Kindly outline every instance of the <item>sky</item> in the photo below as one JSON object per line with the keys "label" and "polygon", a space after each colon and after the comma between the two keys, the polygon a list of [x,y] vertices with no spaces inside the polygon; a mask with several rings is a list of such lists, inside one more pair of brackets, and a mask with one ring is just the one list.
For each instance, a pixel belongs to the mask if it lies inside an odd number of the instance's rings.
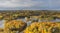
{"label": "sky", "polygon": [[60,0],[0,0],[0,10],[60,10]]}

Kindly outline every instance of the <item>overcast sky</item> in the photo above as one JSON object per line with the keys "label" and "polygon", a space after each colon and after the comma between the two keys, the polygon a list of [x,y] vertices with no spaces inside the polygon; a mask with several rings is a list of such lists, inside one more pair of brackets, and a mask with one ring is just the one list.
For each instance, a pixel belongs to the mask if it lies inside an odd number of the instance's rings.
{"label": "overcast sky", "polygon": [[0,10],[13,10],[11,9],[16,10],[26,10],[24,9],[30,10],[28,9],[33,10],[60,10],[60,0],[0,0]]}

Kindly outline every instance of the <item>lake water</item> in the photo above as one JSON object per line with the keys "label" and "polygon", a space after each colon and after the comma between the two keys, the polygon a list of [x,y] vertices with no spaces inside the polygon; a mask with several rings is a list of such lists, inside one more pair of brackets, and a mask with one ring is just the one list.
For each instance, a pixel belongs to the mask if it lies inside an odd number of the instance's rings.
{"label": "lake water", "polygon": [[5,21],[4,20],[0,20],[0,28],[4,28],[4,23]]}

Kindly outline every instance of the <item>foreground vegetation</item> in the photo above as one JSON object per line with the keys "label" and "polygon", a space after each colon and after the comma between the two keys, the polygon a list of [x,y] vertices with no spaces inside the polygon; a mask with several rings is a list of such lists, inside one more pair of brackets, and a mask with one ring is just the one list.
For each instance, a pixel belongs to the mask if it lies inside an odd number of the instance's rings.
{"label": "foreground vegetation", "polygon": [[35,22],[33,23],[28,27],[25,29],[24,33],[60,33],[60,23],[56,22],[58,23],[52,22]]}

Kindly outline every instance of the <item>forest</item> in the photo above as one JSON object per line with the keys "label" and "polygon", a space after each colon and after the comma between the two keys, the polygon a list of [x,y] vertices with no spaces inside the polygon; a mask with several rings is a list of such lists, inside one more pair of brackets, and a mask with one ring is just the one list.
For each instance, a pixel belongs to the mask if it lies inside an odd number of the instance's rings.
{"label": "forest", "polygon": [[[0,10],[0,21],[4,20],[4,24],[3,22],[4,26],[3,28],[0,28],[0,33],[60,33],[60,11],[58,10]],[[2,23],[2,22],[1,21],[1,23]]]}

